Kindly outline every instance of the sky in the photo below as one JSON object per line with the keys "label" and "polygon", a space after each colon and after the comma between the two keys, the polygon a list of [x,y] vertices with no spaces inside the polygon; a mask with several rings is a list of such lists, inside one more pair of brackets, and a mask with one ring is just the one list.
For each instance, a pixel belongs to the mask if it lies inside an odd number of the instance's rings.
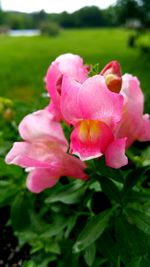
{"label": "sky", "polygon": [[115,3],[117,1],[115,0],[0,0],[1,4],[3,10],[11,10],[16,11],[29,12],[38,11],[44,9],[46,12],[51,13],[58,13],[64,11],[72,12],[81,8],[81,7],[95,5],[103,9]]}

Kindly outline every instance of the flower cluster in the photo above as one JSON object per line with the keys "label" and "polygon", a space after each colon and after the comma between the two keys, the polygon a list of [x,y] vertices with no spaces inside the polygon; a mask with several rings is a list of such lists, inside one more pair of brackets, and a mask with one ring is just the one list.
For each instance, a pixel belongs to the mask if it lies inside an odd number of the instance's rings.
{"label": "flower cluster", "polygon": [[[89,77],[90,70],[89,66],[84,65],[82,58],[77,55],[69,54],[65,54],[58,57],[49,67],[45,77],[46,88],[50,99],[50,104],[43,110],[38,111],[26,116],[19,125],[19,132],[23,140],[22,142],[16,142],[6,157],[6,163],[18,165],[26,169],[29,173],[27,179],[27,187],[33,192],[37,193],[56,184],[56,183],[61,176],[67,176],[82,179],[87,179],[85,172],[86,165],[84,161],[100,157],[104,154],[106,165],[113,168],[119,168],[127,164],[128,160],[125,151],[135,140],[144,141],[150,140],[150,123],[148,114],[143,115],[144,99],[138,79],[129,74],[126,74],[122,76],[119,63],[115,61],[110,62],[99,74]],[[64,135],[61,124],[61,120],[72,130],[69,144]]]}

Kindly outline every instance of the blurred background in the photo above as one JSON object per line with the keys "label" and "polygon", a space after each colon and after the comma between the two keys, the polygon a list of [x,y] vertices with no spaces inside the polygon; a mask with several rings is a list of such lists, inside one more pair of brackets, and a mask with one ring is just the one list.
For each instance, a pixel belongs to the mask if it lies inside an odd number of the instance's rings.
{"label": "blurred background", "polygon": [[99,63],[100,70],[105,64],[114,59],[119,61],[122,67],[122,73],[129,72],[139,77],[146,99],[146,109],[148,109],[148,97],[150,96],[149,85],[150,57],[150,36],[149,32],[150,24],[150,0],[123,0],[113,1],[115,0],[100,1],[78,0],[74,2],[70,1],[40,1],[19,1],[1,0],[0,11],[0,95],[8,97],[14,100],[18,100],[30,102],[36,101],[40,96],[44,88],[43,78],[50,63],[60,54],[69,52],[78,54],[83,57],[85,63],[90,64],[94,64]]}

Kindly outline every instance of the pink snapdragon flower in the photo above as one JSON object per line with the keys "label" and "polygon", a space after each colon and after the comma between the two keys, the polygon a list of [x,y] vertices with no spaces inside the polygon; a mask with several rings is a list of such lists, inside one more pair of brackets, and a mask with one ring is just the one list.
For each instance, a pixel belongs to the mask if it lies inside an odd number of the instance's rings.
{"label": "pink snapdragon flower", "polygon": [[119,138],[127,137],[126,148],[130,147],[134,141],[138,140],[141,141],[150,141],[150,123],[149,116],[150,115],[146,114],[143,115],[144,109],[144,96],[141,90],[139,80],[135,77],[129,74],[126,74],[122,76],[123,83],[122,84],[122,88],[120,92],[120,93],[124,98],[124,103],[123,112],[121,120],[117,126],[116,128],[115,135],[118,139]]}
{"label": "pink snapdragon flower", "polygon": [[62,119],[62,115],[60,109],[60,99],[61,93],[62,79],[64,74],[66,74],[71,77],[72,77],[76,80],[81,83],[85,81],[87,77],[88,73],[88,66],[83,65],[83,60],[80,56],[69,53],[68,54],[64,54],[56,58],[56,60],[52,62],[47,71],[47,73],[45,77],[46,87],[48,91],[49,96],[51,97],[51,101],[49,107],[48,105],[48,109],[53,115],[53,119],[59,121]]}
{"label": "pink snapdragon flower", "polygon": [[41,110],[26,116],[22,121],[19,126],[19,131],[21,136],[24,141],[15,143],[10,151],[6,157],[6,163],[18,165],[26,169],[29,174],[27,178],[27,186],[29,190],[35,193],[38,193],[47,188],[54,186],[57,182],[61,176],[68,176],[85,180],[87,177],[84,171],[86,166],[83,162],[76,158],[71,155],[67,154],[68,144],[60,124],[51,120],[51,114],[45,110]]}
{"label": "pink snapdragon flower", "polygon": [[127,158],[125,155],[125,149],[126,137],[120,138],[119,139],[114,137],[114,130],[116,126],[120,120],[122,115],[123,101],[123,97],[120,95],[112,92],[108,89],[106,85],[104,76],[100,75],[97,75],[87,79],[83,84],[81,84],[68,76],[64,76],[62,84],[61,103],[61,111],[65,120],[70,124],[74,125],[74,129],[70,137],[71,141],[70,148],[71,153],[78,155],[82,160],[87,160],[105,155],[106,163],[109,167],[118,168],[127,164]]}

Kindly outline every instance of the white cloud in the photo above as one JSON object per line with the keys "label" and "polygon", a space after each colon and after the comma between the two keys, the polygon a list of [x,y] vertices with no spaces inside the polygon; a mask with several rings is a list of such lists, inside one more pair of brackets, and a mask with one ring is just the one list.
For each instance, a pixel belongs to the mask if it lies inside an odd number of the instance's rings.
{"label": "white cloud", "polygon": [[11,10],[22,11],[27,12],[38,11],[42,9],[50,13],[54,12],[58,13],[63,11],[65,10],[69,12],[72,12],[84,6],[88,6],[95,5],[101,7],[99,8],[104,8],[109,6],[110,5],[115,3],[117,1],[113,0],[66,0],[19,0],[1,0],[1,4],[3,9],[6,10]]}

